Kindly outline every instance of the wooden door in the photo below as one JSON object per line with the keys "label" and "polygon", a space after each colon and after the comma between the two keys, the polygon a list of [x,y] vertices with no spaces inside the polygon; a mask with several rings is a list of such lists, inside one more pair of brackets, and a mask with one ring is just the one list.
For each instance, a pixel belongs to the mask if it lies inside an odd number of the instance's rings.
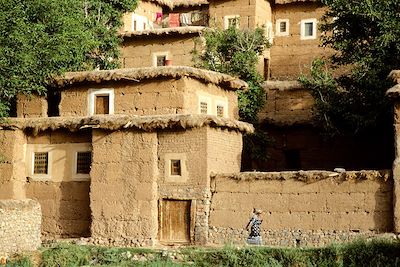
{"label": "wooden door", "polygon": [[167,199],[162,201],[161,206],[161,219],[160,223],[161,229],[161,241],[175,243],[190,243],[190,220],[191,200],[171,200]]}
{"label": "wooden door", "polygon": [[109,95],[97,95],[95,99],[95,114],[109,114]]}

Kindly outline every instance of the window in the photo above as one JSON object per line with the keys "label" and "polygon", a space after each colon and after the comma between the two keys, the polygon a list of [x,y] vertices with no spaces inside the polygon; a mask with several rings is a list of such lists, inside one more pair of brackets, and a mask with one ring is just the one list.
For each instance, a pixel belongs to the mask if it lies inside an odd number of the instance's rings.
{"label": "window", "polygon": [[88,95],[88,112],[89,116],[97,114],[114,114],[114,90],[112,89],[90,89]]}
{"label": "window", "polygon": [[239,28],[240,24],[240,16],[238,15],[229,15],[224,17],[224,28],[227,29],[231,27]]}
{"label": "window", "polygon": [[276,21],[276,35],[279,36],[288,36],[289,34],[289,19],[279,19],[277,20]]}
{"label": "window", "polygon": [[164,176],[165,182],[172,183],[184,183],[188,181],[189,177],[186,165],[186,161],[187,157],[185,153],[166,153],[163,155],[161,155],[161,162],[164,162],[163,166],[164,172]]}
{"label": "window", "polygon": [[205,96],[199,96],[198,105],[199,108],[198,113],[201,114],[211,114],[212,112],[211,108],[209,107],[212,107],[210,103],[211,103],[211,99],[209,97]]}
{"label": "window", "polygon": [[312,39],[316,39],[317,35],[317,20],[315,19],[307,19],[301,21],[301,35],[300,39],[303,40]]}
{"label": "window", "polygon": [[166,60],[170,59],[169,57],[169,53],[167,52],[157,52],[152,54],[153,60],[153,65],[154,67],[165,66]]}
{"label": "window", "polygon": [[200,102],[200,114],[207,114],[208,112],[208,106],[207,102],[202,102],[204,101]]}
{"label": "window", "polygon": [[155,66],[165,66],[166,56],[167,55],[160,55],[162,56],[157,56],[157,65]]}
{"label": "window", "polygon": [[215,108],[216,106],[215,112],[214,114],[219,117],[227,117],[227,100],[224,100],[220,99],[215,101]]}
{"label": "window", "polygon": [[181,161],[179,160],[174,159],[170,161],[170,171],[171,171],[170,175],[176,175],[181,176]]}
{"label": "window", "polygon": [[217,116],[220,117],[224,117],[224,106],[220,105],[217,105]]}
{"label": "window", "polygon": [[95,95],[95,107],[94,114],[109,114],[109,95],[107,94],[105,95]]}
{"label": "window", "polygon": [[89,174],[90,172],[91,160],[91,156],[92,156],[90,151],[86,151],[88,152],[77,152],[76,159],[76,174]]}
{"label": "window", "polygon": [[48,174],[48,164],[49,160],[48,157],[48,152],[34,152],[33,170],[33,174]]}

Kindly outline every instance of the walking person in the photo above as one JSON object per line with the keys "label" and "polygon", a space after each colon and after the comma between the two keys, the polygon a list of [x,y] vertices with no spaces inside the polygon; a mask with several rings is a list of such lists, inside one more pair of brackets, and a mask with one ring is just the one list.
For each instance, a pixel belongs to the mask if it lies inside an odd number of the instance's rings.
{"label": "walking person", "polygon": [[246,230],[251,232],[250,233],[247,239],[247,243],[253,245],[262,245],[261,229],[262,219],[262,211],[259,209],[254,209],[254,213],[249,222],[246,226]]}

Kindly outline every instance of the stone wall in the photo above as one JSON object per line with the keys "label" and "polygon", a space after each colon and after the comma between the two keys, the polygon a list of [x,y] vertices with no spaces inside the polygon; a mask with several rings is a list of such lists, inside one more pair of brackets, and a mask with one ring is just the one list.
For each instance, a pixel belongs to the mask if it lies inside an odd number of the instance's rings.
{"label": "stone wall", "polygon": [[94,242],[101,244],[139,246],[151,246],[156,239],[158,223],[157,218],[157,134],[153,133],[137,131],[119,131],[111,132],[100,130],[93,130],[93,160],[91,172],[90,203],[92,214],[91,236]]}
{"label": "stone wall", "polygon": [[289,35],[285,36],[281,36],[275,35],[273,44],[270,50],[271,56],[270,66],[272,79],[287,80],[296,80],[300,73],[308,73],[314,58],[323,56],[329,53],[326,49],[319,47],[320,41],[320,34],[317,30],[317,38],[309,40],[300,40],[300,21],[304,19],[310,19],[314,18],[318,20],[317,25],[318,26],[321,18],[325,11],[325,9],[321,4],[314,2],[295,2],[295,3],[280,5],[275,5],[273,11],[274,23],[279,19],[289,19]]}
{"label": "stone wall", "polygon": [[0,255],[18,253],[28,251],[33,251],[39,248],[41,244],[41,236],[40,232],[41,226],[41,209],[39,203],[32,200],[27,199],[23,200],[0,200]]}
{"label": "stone wall", "polygon": [[[166,59],[172,60],[172,64],[178,66],[193,66],[192,57],[191,53],[197,46],[201,45],[201,42],[196,42],[196,38],[199,38],[199,33],[194,34],[183,34],[171,35],[139,36],[125,37],[121,49],[121,64],[123,68],[129,68],[150,67],[155,66],[155,59],[156,55],[167,54]],[[201,51],[201,46],[196,48]]]}
{"label": "stone wall", "polygon": [[254,207],[264,210],[263,234],[266,245],[322,245],[335,241],[347,241],[359,236],[371,236],[380,233],[393,231],[393,213],[392,200],[393,181],[389,171],[366,171],[339,173],[323,171],[312,171],[306,172],[301,172],[251,173],[216,175],[212,176],[211,189],[212,193],[209,223],[210,230],[208,242],[220,244],[227,242],[243,243],[247,234],[244,228],[248,221]]}

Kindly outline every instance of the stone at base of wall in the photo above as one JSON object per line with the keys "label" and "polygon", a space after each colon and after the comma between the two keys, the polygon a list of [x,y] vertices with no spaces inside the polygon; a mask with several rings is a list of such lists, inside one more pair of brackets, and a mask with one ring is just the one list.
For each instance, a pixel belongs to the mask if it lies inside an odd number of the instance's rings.
{"label": "stone at base of wall", "polygon": [[[398,235],[391,233],[377,233],[372,231],[364,232],[350,231],[324,230],[291,230],[264,230],[262,233],[263,245],[270,246],[295,247],[303,246],[314,247],[318,247],[336,243],[344,243],[353,241],[357,239],[365,239],[382,237],[389,238],[400,238]],[[210,244],[222,245],[225,244],[237,244],[241,245],[245,244],[247,238],[248,232],[244,230],[218,227],[210,227],[209,232],[208,240]]]}
{"label": "stone at base of wall", "polygon": [[39,248],[41,244],[41,208],[39,202],[29,199],[22,200],[0,200],[0,256],[29,251],[33,251]]}

